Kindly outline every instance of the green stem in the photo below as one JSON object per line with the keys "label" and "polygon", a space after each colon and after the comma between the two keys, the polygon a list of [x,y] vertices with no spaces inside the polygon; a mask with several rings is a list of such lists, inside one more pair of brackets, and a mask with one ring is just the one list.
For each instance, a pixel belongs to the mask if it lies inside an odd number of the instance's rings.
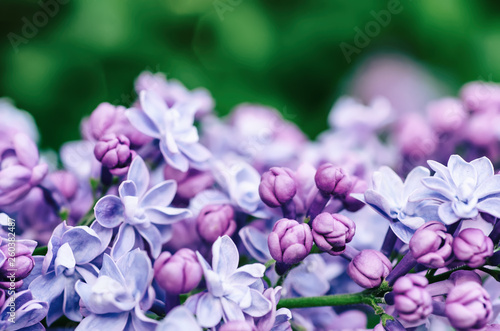
{"label": "green stem", "polygon": [[301,308],[312,307],[335,306],[339,306],[359,304],[365,304],[371,306],[377,314],[383,314],[383,309],[377,305],[384,302],[383,298],[378,298],[372,295],[368,295],[363,293],[356,293],[354,294],[347,294],[331,295],[316,297],[285,298],[280,300],[277,306],[278,309],[283,307],[288,308]]}
{"label": "green stem", "polygon": [[276,262],[274,259],[272,259],[268,260],[265,264],[265,266],[266,270]]}
{"label": "green stem", "polygon": [[474,268],[471,268],[465,265],[461,265],[463,266],[458,267],[443,273],[436,275],[426,275],[427,278],[429,282],[429,284],[434,283],[448,279],[453,272],[460,270],[474,270]]}

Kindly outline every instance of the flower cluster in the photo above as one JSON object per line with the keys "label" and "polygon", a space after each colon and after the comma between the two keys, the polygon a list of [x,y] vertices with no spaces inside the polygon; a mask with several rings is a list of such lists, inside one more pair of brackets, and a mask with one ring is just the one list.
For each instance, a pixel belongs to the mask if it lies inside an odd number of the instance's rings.
{"label": "flower cluster", "polygon": [[400,114],[387,99],[376,98],[367,106],[352,98],[341,98],[332,109],[329,129],[313,142],[274,109],[250,104],[239,105],[226,119],[214,115],[214,102],[206,89],[190,90],[160,74],[142,73],[135,84],[138,99],[128,108],[101,103],[82,124],[82,140],[64,143],[57,160],[51,151],[39,151],[35,142],[38,135],[29,115],[6,102],[1,102],[14,121],[0,124],[0,330],[42,330],[47,327],[62,330],[243,330],[256,331],[368,329],[381,330],[499,330],[500,294],[500,176],[493,167],[500,162],[496,127],[500,114],[500,86],[475,82],[464,87],[459,98],[446,98],[429,103],[425,113]]}

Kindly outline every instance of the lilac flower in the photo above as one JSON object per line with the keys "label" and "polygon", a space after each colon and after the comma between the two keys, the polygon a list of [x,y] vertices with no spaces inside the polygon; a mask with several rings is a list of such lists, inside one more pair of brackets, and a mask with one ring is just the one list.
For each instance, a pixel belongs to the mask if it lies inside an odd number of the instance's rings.
{"label": "lilac flower", "polygon": [[430,199],[440,203],[438,213],[441,221],[447,224],[451,224],[461,219],[467,219],[476,217],[480,211],[500,218],[500,175],[494,175],[494,170],[490,160],[484,157],[468,162],[464,161],[459,155],[452,155],[449,159],[447,167],[435,161],[428,161],[429,166],[436,172],[432,177],[422,178],[422,182],[429,190],[419,190],[409,199],[412,201],[421,201],[426,199]]}
{"label": "lilac flower", "polygon": [[31,139],[24,133],[18,133],[12,137],[11,145],[3,150],[0,150],[0,206],[5,206],[10,205],[26,196],[33,187],[41,183],[48,171],[48,166],[44,163],[39,163],[39,156],[37,147]]}
{"label": "lilac flower", "polygon": [[192,102],[197,104],[196,113],[196,117],[205,115],[211,112],[214,106],[214,101],[209,93],[210,92],[203,88],[198,88],[190,91],[179,81],[171,79],[167,80],[164,74],[160,73],[142,72],[135,82],[135,88],[138,94],[144,90],[154,92],[164,100],[168,107],[173,107],[175,104],[180,103]]}
{"label": "lilac flower", "polygon": [[269,249],[267,241],[268,234],[264,233],[254,226],[249,225],[242,228],[238,233],[241,239],[243,244],[251,256],[257,260],[258,262],[265,263],[271,259],[272,259]]}
{"label": "lilac flower", "polygon": [[303,223],[301,224],[294,220],[283,218],[276,222],[268,238],[268,244],[271,255],[278,263],[290,265],[300,262],[308,255],[311,250],[313,243],[312,233],[309,225]]}
{"label": "lilac flower", "polygon": [[185,330],[196,331],[202,331],[202,328],[198,324],[195,318],[189,309],[183,306],[178,306],[170,311],[164,319],[160,321],[155,331]]}
{"label": "lilac flower", "polygon": [[48,302],[50,307],[47,317],[47,322],[49,325],[63,315],[74,321],[80,321],[82,317],[80,312],[79,297],[74,288],[76,281],[83,279],[89,281],[97,276],[97,268],[90,262],[102,253],[101,242],[95,231],[85,226],[72,227],[63,222],[54,231],[48,245],[48,251],[43,261],[39,276],[34,279],[29,286],[29,288],[37,300]]}
{"label": "lilac flower", "polygon": [[293,171],[287,168],[273,167],[262,175],[259,187],[259,194],[263,202],[267,205],[274,208],[282,206],[292,200],[296,193],[296,185]]}
{"label": "lilac flower", "polygon": [[332,255],[340,255],[346,250],[346,243],[350,242],[354,236],[356,227],[354,222],[346,216],[338,214],[321,213],[312,221],[312,235],[317,246],[322,250]]}
{"label": "lilac flower", "polygon": [[[20,241],[12,242],[8,243],[4,238],[1,243],[3,244],[0,248],[0,287],[2,287],[2,283],[8,281],[11,273],[10,270],[15,269],[15,276],[16,282],[20,282],[30,274],[34,266],[34,261],[32,255],[34,246],[31,248],[25,245]],[[9,260],[9,258],[13,258],[14,260]],[[14,261],[14,265],[10,262]]]}
{"label": "lilac flower", "polygon": [[109,255],[104,254],[103,263],[97,278],[92,278],[78,281],[75,286],[76,293],[80,296],[85,317],[75,330],[81,331],[104,330],[119,330],[142,331],[155,330],[157,322],[145,316],[144,312],[151,307],[154,297],[154,291],[151,286],[153,271],[150,260],[145,252],[137,249],[125,254],[115,262]]}
{"label": "lilac flower", "polygon": [[10,143],[10,138],[20,132],[21,132],[29,136],[34,142],[38,142],[39,138],[39,134],[38,129],[32,115],[28,112],[23,110],[17,109],[12,102],[12,101],[7,98],[0,98],[0,118],[4,119],[8,119],[0,123],[0,150],[4,150]]}
{"label": "lilac flower", "polygon": [[390,221],[390,226],[393,231],[403,242],[408,243],[411,237],[416,230],[427,221],[432,220],[435,216],[437,207],[426,202],[420,203],[416,203],[409,201],[410,196],[417,190],[422,188],[421,179],[430,175],[429,170],[423,167],[417,167],[409,173],[404,183],[398,175],[391,169],[387,167],[381,167],[379,171],[373,174],[373,189],[367,189],[363,196],[358,194],[352,194],[358,199],[364,201],[368,204],[375,210]]}
{"label": "lilac flower", "polygon": [[126,114],[132,124],[140,131],[147,135],[160,140],[160,150],[168,164],[173,167],[184,172],[188,170],[190,163],[198,165],[206,161],[210,158],[210,153],[205,147],[198,143],[198,133],[196,128],[193,124],[196,105],[191,103],[177,104],[170,108],[167,105],[154,91],[140,91],[140,103],[142,110],[136,109],[129,109]]}
{"label": "lilac flower", "polygon": [[271,303],[271,310],[265,315],[259,318],[255,319],[255,327],[256,331],[271,331],[269,330],[278,331],[283,330],[283,331],[291,329],[289,321],[291,319],[292,315],[289,309],[285,308],[276,309],[276,306],[279,301],[281,297],[281,287],[277,286],[276,288],[269,288],[265,290],[263,294]]}
{"label": "lilac flower", "polygon": [[[6,331],[24,330],[37,331],[45,330],[45,329],[40,322],[47,315],[49,307],[47,303],[42,300],[37,300],[33,298],[32,294],[28,289],[20,292],[16,292],[13,296],[9,297],[2,305],[0,311],[0,329]],[[14,323],[10,320],[11,316],[11,306],[15,307],[15,314]]]}
{"label": "lilac flower", "polygon": [[148,170],[142,158],[137,155],[130,166],[127,178],[119,187],[119,197],[110,195],[101,198],[96,204],[94,209],[97,222],[105,228],[112,229],[119,226],[118,232],[111,251],[111,256],[117,259],[138,245],[142,245],[141,236],[148,244],[152,255],[155,259],[160,254],[162,244],[168,241],[171,236],[171,224],[191,216],[190,210],[185,209],[168,207],[174,198],[176,190],[176,183],[172,180],[161,182],[147,191],[150,179]]}
{"label": "lilac flower", "polygon": [[190,297],[186,303],[196,315],[200,325],[204,327],[213,327],[219,323],[222,318],[224,321],[245,320],[245,314],[254,317],[261,317],[267,314],[271,309],[271,302],[263,296],[262,291],[254,288],[263,288],[261,277],[264,275],[265,267],[261,264],[250,264],[238,268],[239,254],[236,246],[228,236],[222,236],[212,246],[212,268],[201,255],[197,253],[199,261],[203,269],[208,291]]}

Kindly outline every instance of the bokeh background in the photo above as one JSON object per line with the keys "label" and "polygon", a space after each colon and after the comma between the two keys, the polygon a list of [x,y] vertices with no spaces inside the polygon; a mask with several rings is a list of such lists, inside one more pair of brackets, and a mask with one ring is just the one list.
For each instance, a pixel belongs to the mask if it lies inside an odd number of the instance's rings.
{"label": "bokeh background", "polygon": [[[32,113],[40,129],[42,147],[57,149],[64,141],[79,139],[79,121],[102,101],[129,106],[135,97],[133,90],[134,79],[144,70],[165,72],[168,78],[178,79],[189,88],[206,87],[215,98],[217,111],[222,117],[240,102],[251,102],[273,106],[299,125],[312,138],[327,127],[327,114],[339,94],[353,92],[353,81],[364,82],[363,73],[373,67],[373,60],[390,54],[403,61],[415,61],[413,70],[429,76],[429,90],[455,95],[463,83],[473,80],[500,80],[500,2],[493,0],[474,1],[462,0],[400,0],[401,10],[357,52],[347,59],[340,46],[343,42],[354,46],[357,28],[363,31],[374,18],[373,13],[388,9],[388,1],[363,1],[235,0],[63,0],[0,0],[0,96],[10,97],[18,107]],[[390,66],[390,70],[370,76],[370,84],[384,90],[398,89],[395,83],[400,72],[407,72],[407,66]],[[58,6],[57,12],[45,21],[38,13],[54,1]],[[33,32],[25,25],[38,23]]]}

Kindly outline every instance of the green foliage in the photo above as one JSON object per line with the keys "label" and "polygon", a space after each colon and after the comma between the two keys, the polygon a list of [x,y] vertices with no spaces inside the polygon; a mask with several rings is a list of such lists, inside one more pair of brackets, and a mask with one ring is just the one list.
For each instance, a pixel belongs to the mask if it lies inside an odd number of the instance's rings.
{"label": "green foliage", "polygon": [[404,52],[440,71],[455,90],[466,81],[481,79],[500,80],[500,65],[497,54],[500,48],[499,2],[492,1],[445,0],[441,1],[423,0],[415,1],[401,0],[402,12],[391,17],[391,21],[348,64],[340,47],[340,42],[353,43],[356,27],[363,29],[373,18],[372,13],[388,8],[387,1],[312,1],[284,0],[271,1],[229,0],[168,0],[158,1],[106,0],[42,0],[46,2],[68,3],[59,5],[58,12],[37,28],[34,36],[23,34],[27,21],[33,23],[35,15],[43,10],[38,0],[1,0],[0,8],[0,73],[0,96],[10,96],[20,107],[34,114],[41,131],[43,147],[58,148],[62,142],[79,138],[78,129],[81,117],[88,114],[102,101],[128,105],[134,100],[133,81],[142,70],[163,71],[170,78],[180,79],[188,88],[203,86],[213,93],[219,115],[226,115],[237,103],[250,102],[270,105],[288,113],[311,138],[326,128],[326,116],[334,100],[342,90],[343,79],[364,58],[377,51],[389,49]]}

